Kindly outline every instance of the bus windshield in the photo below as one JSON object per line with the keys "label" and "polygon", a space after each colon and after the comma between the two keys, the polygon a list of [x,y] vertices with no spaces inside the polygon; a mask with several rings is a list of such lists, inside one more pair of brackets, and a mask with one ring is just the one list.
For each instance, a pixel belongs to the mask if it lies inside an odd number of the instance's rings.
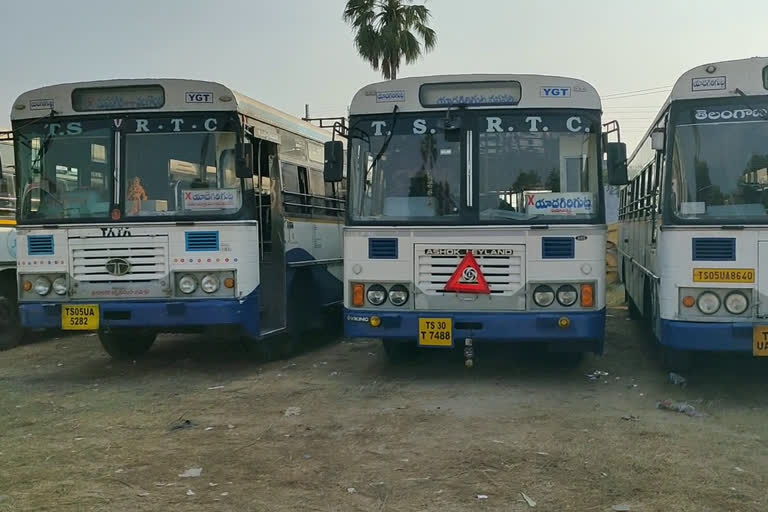
{"label": "bus windshield", "polygon": [[16,203],[15,192],[15,185],[13,147],[10,143],[0,143],[0,160],[2,163],[2,177],[0,177],[0,220],[11,220],[15,219],[15,207]]}
{"label": "bus windshield", "polygon": [[367,221],[416,221],[445,222],[458,221],[460,211],[461,145],[458,137],[451,139],[444,130],[437,130],[436,125],[445,115],[436,115],[429,116],[400,115],[381,118],[367,118],[351,124],[350,165],[349,171],[350,190],[354,191],[350,206],[352,219]]}
{"label": "bus windshield", "polygon": [[[175,116],[163,118],[84,119],[42,122],[24,126],[17,130],[17,160],[20,185],[21,220],[34,222],[51,221],[105,220],[110,218],[110,211],[119,205],[125,217],[188,217],[233,214],[240,210],[242,199],[240,180],[236,176],[236,130],[228,118],[208,116],[198,118]],[[120,154],[115,163],[116,139],[120,145]],[[116,199],[114,190],[117,183],[119,193]]]}
{"label": "bus windshield", "polygon": [[721,100],[672,110],[673,133],[671,161],[671,206],[675,218],[681,222],[729,224],[768,223],[768,99],[742,98],[738,102]]}
{"label": "bus windshield", "polygon": [[[489,110],[478,112],[451,112],[465,129],[445,131],[446,112],[411,114],[357,118],[351,122],[350,165],[350,217],[353,221],[366,222],[472,223],[483,224],[572,221],[595,222],[600,212],[600,162],[598,155],[599,117],[595,112],[563,113],[498,112]],[[468,159],[474,167],[471,188],[466,185]],[[467,148],[467,134],[471,135],[471,148]],[[467,193],[471,194],[471,201],[463,200]]]}
{"label": "bus windshield", "polygon": [[[150,119],[141,129],[131,129],[131,122],[125,136],[123,172],[126,185],[126,217],[223,215],[236,213],[240,209],[242,202],[240,183],[235,170],[236,161],[235,154],[236,132],[232,130],[225,130],[225,121],[214,118],[197,119],[187,118],[163,119]],[[178,127],[179,131],[165,131],[167,127]]]}
{"label": "bus windshield", "polygon": [[15,133],[17,175],[19,179],[20,220],[42,221],[53,219],[89,219],[94,218],[109,219],[113,181],[111,176],[113,141],[109,120],[80,120],[68,122],[51,121],[25,125]]}
{"label": "bus windshield", "polygon": [[481,221],[526,221],[535,219],[557,222],[562,219],[589,221],[596,219],[599,212],[599,168],[598,149],[599,119],[588,114],[544,114],[538,115],[514,113],[494,115],[485,114],[478,119],[477,128],[479,135],[479,217]]}

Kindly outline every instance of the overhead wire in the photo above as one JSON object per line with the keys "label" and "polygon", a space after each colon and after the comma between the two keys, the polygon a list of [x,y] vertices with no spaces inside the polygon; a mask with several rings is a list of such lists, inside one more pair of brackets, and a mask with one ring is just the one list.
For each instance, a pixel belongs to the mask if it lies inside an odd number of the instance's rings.
{"label": "overhead wire", "polygon": [[623,97],[636,96],[650,94],[656,94],[664,92],[670,90],[673,86],[669,85],[667,86],[663,86],[645,89],[626,91],[602,95],[601,98],[608,99]]}

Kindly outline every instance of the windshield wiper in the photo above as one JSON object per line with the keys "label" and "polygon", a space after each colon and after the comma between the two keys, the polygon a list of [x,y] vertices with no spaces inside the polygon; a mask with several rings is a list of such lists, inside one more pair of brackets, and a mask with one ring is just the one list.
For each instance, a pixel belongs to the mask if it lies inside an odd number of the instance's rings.
{"label": "windshield wiper", "polygon": [[[768,120],[768,109],[764,108],[757,108],[747,103],[746,102],[743,106],[750,109],[754,112],[763,112],[759,114],[758,113],[758,117],[763,120]],[[743,92],[740,88],[737,88],[733,91],[743,98],[745,98],[749,96]]]}
{"label": "windshield wiper", "polygon": [[393,137],[396,124],[398,117],[399,111],[399,107],[395,105],[392,112],[391,125],[387,137],[378,153],[374,158],[366,174],[371,172],[377,163],[382,157],[386,151]]}

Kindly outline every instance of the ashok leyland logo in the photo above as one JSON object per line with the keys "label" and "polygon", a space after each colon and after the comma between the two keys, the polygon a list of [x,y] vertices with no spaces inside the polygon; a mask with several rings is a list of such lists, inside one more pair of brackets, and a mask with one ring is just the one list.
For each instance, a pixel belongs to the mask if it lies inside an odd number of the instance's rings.
{"label": "ashok leyland logo", "polygon": [[478,273],[476,269],[472,267],[466,267],[462,273],[462,277],[461,281],[467,283],[478,283]]}
{"label": "ashok leyland logo", "polygon": [[108,273],[117,276],[123,276],[129,273],[131,267],[129,262],[127,260],[120,258],[114,258],[109,260],[108,260],[105,266]]}

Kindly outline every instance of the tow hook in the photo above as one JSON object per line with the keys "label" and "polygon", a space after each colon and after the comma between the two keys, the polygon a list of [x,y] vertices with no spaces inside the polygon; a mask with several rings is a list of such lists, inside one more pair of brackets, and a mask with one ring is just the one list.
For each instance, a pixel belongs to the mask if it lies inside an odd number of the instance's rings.
{"label": "tow hook", "polygon": [[468,368],[472,368],[474,365],[474,355],[473,342],[472,338],[465,338],[464,346],[465,366]]}

